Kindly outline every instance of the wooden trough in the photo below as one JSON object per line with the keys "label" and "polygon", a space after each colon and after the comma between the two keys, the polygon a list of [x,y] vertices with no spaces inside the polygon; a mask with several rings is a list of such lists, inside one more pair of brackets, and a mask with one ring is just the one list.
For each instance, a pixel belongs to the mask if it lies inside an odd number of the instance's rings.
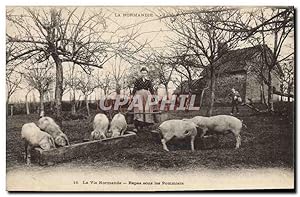
{"label": "wooden trough", "polygon": [[83,142],[72,144],[68,146],[58,148],[45,151],[40,148],[34,148],[31,154],[33,161],[38,163],[41,165],[50,165],[80,157],[87,157],[93,154],[99,154],[104,151],[118,149],[128,147],[136,138],[136,134],[131,131],[127,131],[124,135],[113,138],[109,138],[101,140],[98,140]]}

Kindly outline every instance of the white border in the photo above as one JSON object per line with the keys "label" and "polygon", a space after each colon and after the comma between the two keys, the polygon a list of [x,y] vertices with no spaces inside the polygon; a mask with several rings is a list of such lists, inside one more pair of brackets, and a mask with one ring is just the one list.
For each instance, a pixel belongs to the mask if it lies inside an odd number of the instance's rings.
{"label": "white border", "polygon": [[[86,0],[82,1],[70,0],[51,0],[53,1],[30,0],[24,1],[20,0],[8,0],[6,1],[1,1],[0,11],[1,15],[0,20],[0,32],[2,33],[0,37],[0,52],[1,56],[0,61],[1,61],[0,82],[0,90],[2,94],[1,101],[1,110],[0,116],[1,120],[0,124],[0,128],[2,128],[0,139],[1,139],[0,148],[1,152],[0,173],[1,171],[0,186],[0,194],[8,197],[8,193],[5,191],[6,187],[6,182],[5,178],[6,171],[5,167],[6,155],[6,140],[5,138],[6,134],[5,123],[6,125],[5,108],[5,41],[5,6],[14,5],[79,5],[83,6],[88,5],[141,5],[143,6],[150,5],[215,5],[251,6],[262,6],[266,5],[281,6],[294,6],[299,9],[299,0],[263,0],[265,1],[257,0],[232,0],[230,1],[212,0],[147,0],[139,1],[141,0],[128,0],[124,1],[120,0],[111,0],[107,1],[103,0]],[[297,12],[297,22],[296,27],[300,26],[299,25],[299,18]],[[297,133],[297,141],[299,144],[299,133]],[[56,194],[56,196],[64,196],[67,194]],[[258,196],[266,195],[267,194],[254,194]],[[297,158],[299,158],[299,151],[297,151]],[[106,196],[111,194],[101,194],[102,196]],[[296,182],[298,183],[297,187],[299,190],[299,181]],[[297,57],[299,57],[299,48],[298,50]],[[296,87],[299,85],[297,80]],[[299,93],[299,89],[297,88],[297,93]],[[177,195],[182,195],[182,193],[178,193]],[[200,194],[205,196],[209,194],[207,194]],[[297,122],[298,122],[299,117],[298,115]],[[42,194],[45,195],[51,195],[49,194]],[[132,195],[131,193],[126,195]],[[219,194],[213,194],[214,196]],[[33,194],[27,194],[30,195],[35,195]],[[298,106],[297,109],[298,112]]]}

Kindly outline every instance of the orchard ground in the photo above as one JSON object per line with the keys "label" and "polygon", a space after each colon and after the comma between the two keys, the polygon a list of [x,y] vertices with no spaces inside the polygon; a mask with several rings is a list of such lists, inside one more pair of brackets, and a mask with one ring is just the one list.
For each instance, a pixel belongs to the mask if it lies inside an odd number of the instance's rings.
{"label": "orchard ground", "polygon": [[[196,148],[195,152],[190,151],[189,139],[183,140],[178,140],[174,139],[169,142],[170,152],[165,152],[162,148],[160,141],[159,136],[146,130],[138,132],[137,140],[133,142],[127,148],[121,149],[116,148],[113,152],[103,152],[83,158],[77,158],[67,162],[57,164],[50,168],[67,165],[70,168],[78,166],[127,167],[135,169],[147,170],[174,169],[190,169],[199,167],[210,168],[251,168],[272,167],[293,168],[294,162],[294,137],[293,106],[280,107],[280,113],[271,114],[255,114],[249,109],[245,107],[240,107],[240,114],[236,116],[242,120],[248,126],[242,130],[242,144],[240,148],[236,150],[234,149],[235,139],[231,134],[220,137],[219,144],[214,140],[209,139],[202,141],[197,137],[195,144]],[[38,114],[32,114],[28,115],[17,115],[7,118],[6,153],[7,167],[7,171],[24,167],[25,163],[24,158],[24,148],[20,136],[21,127],[25,123],[36,121],[38,120]],[[92,132],[92,121],[93,115],[89,118],[76,120],[67,120],[63,121],[62,129],[69,137],[71,141],[81,141]],[[168,119],[174,119],[188,118],[200,114],[204,115],[205,109],[199,111],[183,112],[185,111],[173,112],[168,112]],[[228,107],[215,107],[214,114],[230,114],[230,108]],[[40,168],[49,168],[49,166],[45,166]],[[39,166],[34,164],[33,168]],[[129,129],[133,129],[130,124]]]}

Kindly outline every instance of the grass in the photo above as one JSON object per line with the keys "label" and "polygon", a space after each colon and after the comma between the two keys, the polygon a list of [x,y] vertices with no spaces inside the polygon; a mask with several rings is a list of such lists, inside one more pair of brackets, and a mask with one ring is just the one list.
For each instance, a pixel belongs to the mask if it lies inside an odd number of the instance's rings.
{"label": "grass", "polygon": [[[213,140],[207,139],[203,141],[196,139],[196,152],[190,152],[189,140],[171,140],[168,144],[171,152],[164,152],[158,136],[149,132],[145,131],[138,133],[138,139],[130,144],[129,148],[121,149],[116,148],[114,151],[101,152],[98,154],[83,158],[77,158],[68,162],[55,165],[58,166],[79,167],[77,166],[128,167],[137,169],[148,170],[173,169],[175,170],[197,168],[201,167],[206,168],[253,168],[274,167],[293,168],[294,161],[293,148],[294,142],[293,119],[293,114],[291,111],[290,116],[283,116],[279,114],[271,115],[266,114],[262,115],[254,115],[246,107],[241,107],[240,117],[248,127],[243,129],[241,134],[242,138],[242,144],[240,149],[234,150],[235,138],[231,134],[220,138],[219,143],[215,143]],[[29,122],[38,120],[38,114],[33,114],[29,115],[18,115],[7,118],[7,141],[6,150],[7,168],[8,170],[24,166],[23,153],[23,144],[20,138],[20,131],[23,124]],[[62,129],[69,137],[71,141],[79,141],[89,135],[92,130],[91,118],[90,119],[74,120],[63,121]],[[199,112],[169,112],[169,118],[185,118],[192,117],[199,114]],[[230,111],[230,107],[217,107],[213,114],[228,114]]]}

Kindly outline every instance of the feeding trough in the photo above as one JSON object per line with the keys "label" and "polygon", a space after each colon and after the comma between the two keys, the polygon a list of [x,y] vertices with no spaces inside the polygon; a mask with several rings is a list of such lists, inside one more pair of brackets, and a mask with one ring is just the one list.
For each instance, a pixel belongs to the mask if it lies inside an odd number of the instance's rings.
{"label": "feeding trough", "polygon": [[69,160],[80,157],[86,157],[92,154],[96,154],[104,151],[118,149],[128,147],[136,138],[136,134],[131,131],[126,131],[124,135],[112,138],[106,138],[108,139],[90,141],[77,143],[67,146],[49,150],[43,150],[37,147],[38,148],[33,149],[32,154],[32,159],[41,165],[48,165]]}

